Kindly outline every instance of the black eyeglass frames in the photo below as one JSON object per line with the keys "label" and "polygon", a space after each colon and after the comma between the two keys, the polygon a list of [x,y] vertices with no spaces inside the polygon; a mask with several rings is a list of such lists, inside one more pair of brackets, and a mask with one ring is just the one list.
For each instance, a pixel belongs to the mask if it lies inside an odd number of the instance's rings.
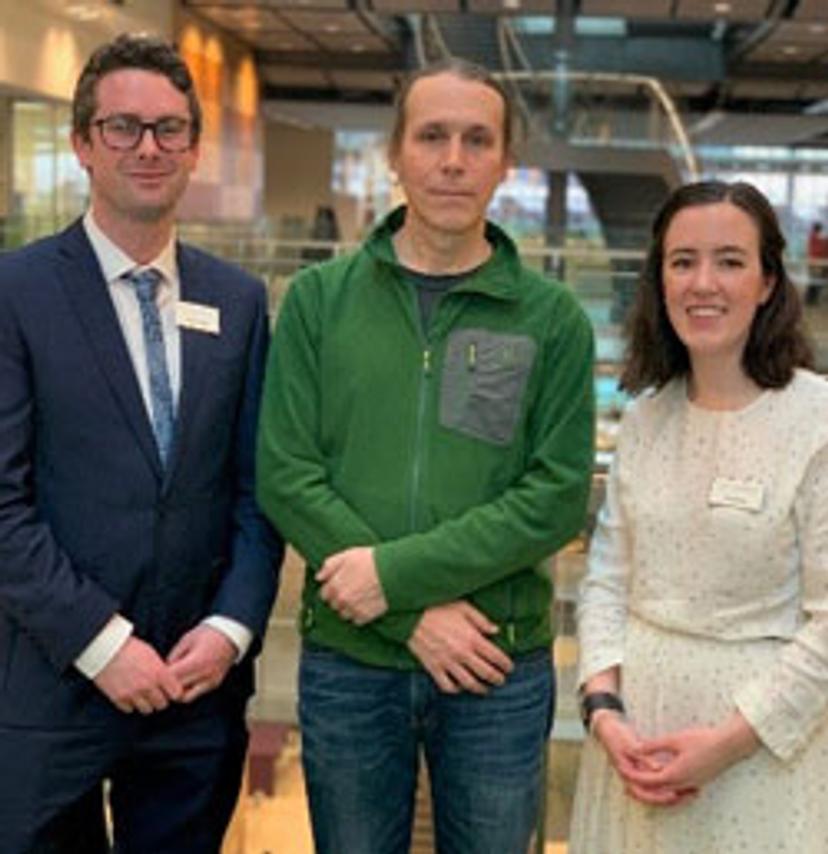
{"label": "black eyeglass frames", "polygon": [[117,114],[94,120],[91,124],[99,129],[102,141],[109,148],[116,151],[131,151],[139,146],[147,129],[151,132],[158,148],[166,153],[183,153],[193,146],[192,123],[190,119],[176,116],[165,116],[153,121],[144,121],[140,117],[129,114]]}

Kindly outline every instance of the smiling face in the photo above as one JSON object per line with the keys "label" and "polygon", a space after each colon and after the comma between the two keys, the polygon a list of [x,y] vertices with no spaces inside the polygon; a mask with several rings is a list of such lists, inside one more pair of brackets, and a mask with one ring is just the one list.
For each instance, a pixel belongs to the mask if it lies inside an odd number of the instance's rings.
{"label": "smiling face", "polygon": [[481,82],[462,78],[449,71],[416,80],[406,98],[404,131],[391,155],[391,165],[397,173],[408,203],[405,227],[461,238],[481,238],[484,230],[486,209],[496,188],[505,176],[509,163],[504,137],[505,105],[497,91]]}
{"label": "smiling face", "polygon": [[88,139],[77,133],[73,134],[73,144],[77,157],[90,176],[93,211],[97,222],[104,228],[139,222],[155,222],[172,217],[176,205],[184,191],[197,161],[198,149],[196,144],[181,153],[170,153],[160,150],[151,131],[145,131],[137,147],[130,151],[118,151],[107,148],[94,121],[118,115],[135,116],[145,123],[164,117],[176,117],[191,121],[187,98],[163,74],[137,69],[124,69],[105,74],[96,87],[96,108]]}
{"label": "smiling face", "polygon": [[772,293],[773,282],[764,272],[761,264],[758,228],[750,216],[740,208],[727,201],[686,207],[675,215],[665,233],[663,244],[662,280],[666,311],[676,334],[686,347],[692,364],[700,359],[721,361],[722,367],[740,365],[756,312]]}

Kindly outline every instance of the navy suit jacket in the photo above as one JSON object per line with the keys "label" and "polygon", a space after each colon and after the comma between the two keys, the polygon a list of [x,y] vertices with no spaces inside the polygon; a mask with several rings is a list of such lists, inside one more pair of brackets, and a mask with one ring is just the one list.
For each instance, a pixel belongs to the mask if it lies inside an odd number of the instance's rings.
{"label": "navy suit jacket", "polygon": [[[268,331],[265,293],[261,283],[231,265],[188,246],[177,248],[182,299],[219,308],[220,335],[181,328],[182,374],[174,444],[167,471],[162,470],[152,429],[106,283],[81,223],[77,222],[64,232],[0,257],[0,725],[78,726],[121,713],[73,665],[74,660],[117,610],[135,623],[135,633],[164,656],[181,635],[209,614],[221,614],[243,623],[261,638],[275,593],[282,546],[256,508],[253,484],[255,435]],[[252,669],[249,660],[233,668],[218,695],[245,697],[252,691]]]}

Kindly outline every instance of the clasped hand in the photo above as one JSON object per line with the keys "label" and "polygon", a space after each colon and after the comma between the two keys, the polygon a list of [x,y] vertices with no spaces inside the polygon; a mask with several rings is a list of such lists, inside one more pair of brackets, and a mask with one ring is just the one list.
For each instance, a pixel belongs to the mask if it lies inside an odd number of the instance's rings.
{"label": "clasped hand", "polygon": [[151,645],[134,636],[130,637],[113,658],[94,679],[96,685],[123,713],[137,712],[147,715],[165,709],[171,702],[189,703],[218,687],[223,681],[237,654],[236,646],[224,635],[210,626],[201,624],[184,634],[164,660]]}
{"label": "clasped hand", "polygon": [[388,607],[379,579],[375,561],[373,548],[361,546],[350,548],[332,555],[325,560],[321,568],[316,574],[317,581],[321,584],[320,593],[321,598],[344,619],[360,626],[368,623],[385,613]]}
{"label": "clasped hand", "polygon": [[595,733],[607,752],[611,762],[623,781],[628,795],[643,803],[662,806],[676,806],[694,798],[705,784],[712,780],[742,756],[742,752],[730,743],[721,727],[699,727],[682,729],[659,738],[642,739],[629,721],[610,713],[595,721]]}

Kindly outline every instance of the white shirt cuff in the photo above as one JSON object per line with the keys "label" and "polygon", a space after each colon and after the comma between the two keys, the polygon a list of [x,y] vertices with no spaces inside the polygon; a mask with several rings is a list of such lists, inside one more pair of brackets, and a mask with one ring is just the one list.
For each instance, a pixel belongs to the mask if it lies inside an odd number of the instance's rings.
{"label": "white shirt cuff", "polygon": [[104,627],[84,649],[74,662],[75,667],[85,676],[90,679],[94,679],[115,656],[133,633],[133,624],[121,615],[116,613],[110,619]]}
{"label": "white shirt cuff", "polygon": [[253,640],[253,633],[249,628],[234,619],[218,615],[211,615],[203,620],[203,624],[210,626],[225,635],[234,645],[238,651],[236,658],[236,664],[245,656]]}

